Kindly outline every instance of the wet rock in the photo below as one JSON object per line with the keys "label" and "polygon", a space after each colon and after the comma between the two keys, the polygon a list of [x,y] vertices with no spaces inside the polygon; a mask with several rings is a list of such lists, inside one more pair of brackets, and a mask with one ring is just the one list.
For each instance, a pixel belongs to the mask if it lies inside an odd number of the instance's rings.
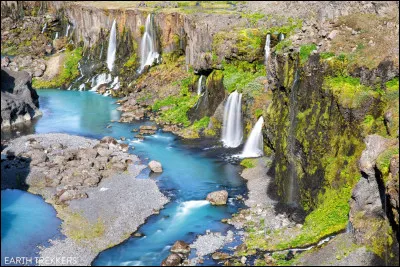
{"label": "wet rock", "polygon": [[167,258],[162,261],[161,266],[177,266],[183,262],[183,260],[178,254],[174,253],[171,253]]}
{"label": "wet rock", "polygon": [[101,144],[111,144],[116,145],[118,144],[117,140],[112,137],[108,136],[103,137],[100,141]]}
{"label": "wet rock", "polygon": [[157,173],[161,173],[163,170],[162,171],[162,166],[160,162],[152,160],[153,161],[150,161],[148,165],[151,170],[152,171]]}
{"label": "wet rock", "polygon": [[212,258],[215,260],[225,260],[231,258],[231,256],[229,254],[221,252],[216,252],[212,254]]}
{"label": "wet rock", "polygon": [[207,200],[213,205],[226,205],[228,197],[228,193],[226,190],[222,190],[220,191],[216,191],[208,194],[206,200]]}
{"label": "wet rock", "polygon": [[188,244],[183,241],[176,241],[172,247],[170,251],[174,253],[187,255],[188,254],[189,254],[191,249],[190,248],[189,244]]}
{"label": "wet rock", "polygon": [[140,126],[139,130],[140,134],[145,135],[151,135],[156,133],[157,128],[156,126],[148,125],[142,125],[144,126]]}

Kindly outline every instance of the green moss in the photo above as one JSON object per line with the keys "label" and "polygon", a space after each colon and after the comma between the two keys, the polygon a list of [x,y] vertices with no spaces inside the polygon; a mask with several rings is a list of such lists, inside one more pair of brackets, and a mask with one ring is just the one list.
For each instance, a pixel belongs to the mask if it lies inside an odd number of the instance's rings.
{"label": "green moss", "polygon": [[316,50],[317,48],[318,47],[314,44],[308,44],[306,45],[302,45],[300,48],[299,55],[301,62],[301,63],[305,63],[308,59],[312,51]]}
{"label": "green moss", "polygon": [[339,101],[342,106],[348,108],[357,108],[361,106],[365,101],[371,98],[376,98],[380,95],[370,87],[361,84],[360,79],[348,76],[339,76],[335,77],[326,77],[324,81],[324,88],[332,91]]}
{"label": "green moss", "polygon": [[58,75],[53,79],[48,81],[42,79],[34,78],[32,82],[32,86],[37,89],[44,88],[56,88],[67,85],[70,83],[80,75],[78,67],[78,63],[82,56],[82,47],[79,47],[73,50],[65,52],[65,57],[64,64],[60,68]]}
{"label": "green moss", "polygon": [[254,26],[256,26],[259,20],[261,20],[265,18],[265,14],[257,12],[253,13],[244,14],[241,16],[245,18]]}
{"label": "green moss", "polygon": [[323,52],[319,54],[321,59],[327,59],[331,58],[335,56],[335,53],[331,52]]}
{"label": "green moss", "polygon": [[301,28],[303,23],[302,20],[293,18],[288,18],[288,21],[282,26],[277,26],[267,29],[267,33],[274,34],[276,34],[283,33],[286,37],[293,33],[296,30]]}
{"label": "green moss", "polygon": [[376,163],[378,168],[382,174],[385,184],[387,183],[388,179],[390,165],[390,161],[394,155],[399,154],[399,148],[397,145],[387,149],[378,156]]}
{"label": "green moss", "polygon": [[101,219],[98,219],[96,223],[91,223],[84,217],[79,213],[72,213],[64,209],[62,212],[63,223],[63,227],[65,230],[67,236],[77,241],[89,240],[103,236],[105,230],[105,226]]}
{"label": "green moss", "polygon": [[136,53],[133,53],[127,61],[125,62],[124,67],[129,68],[135,68],[136,66],[137,57]]}
{"label": "green moss", "polygon": [[281,52],[286,48],[292,46],[292,41],[289,39],[284,39],[284,40],[279,42],[275,47],[274,45],[274,50],[276,53],[280,53]]}
{"label": "green moss", "polygon": [[197,131],[207,128],[208,124],[209,126],[210,118],[206,116],[202,118],[202,119],[195,121],[191,127],[195,130]]}
{"label": "green moss", "polygon": [[253,168],[255,167],[257,163],[256,160],[258,159],[252,159],[248,158],[250,159],[243,159],[240,163],[240,165],[246,168]]}
{"label": "green moss", "polygon": [[139,28],[141,36],[143,36],[143,35],[145,31],[145,26],[143,25],[142,24]]}
{"label": "green moss", "polygon": [[224,77],[223,81],[224,87],[229,91],[227,92],[232,92],[236,90],[240,92],[248,90],[249,91],[258,91],[262,89],[262,85],[254,83],[255,79],[262,76],[265,76],[265,66],[262,64],[251,63],[242,61],[239,61],[224,65],[223,76]]}

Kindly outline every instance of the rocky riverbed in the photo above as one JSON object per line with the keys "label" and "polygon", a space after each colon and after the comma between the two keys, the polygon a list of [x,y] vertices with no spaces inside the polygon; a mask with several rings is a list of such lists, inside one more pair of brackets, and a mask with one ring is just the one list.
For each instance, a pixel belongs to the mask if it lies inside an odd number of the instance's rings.
{"label": "rocky riverbed", "polygon": [[150,216],[155,213],[169,201],[159,190],[155,181],[148,179],[138,179],[134,178],[147,166],[141,164],[138,157],[127,153],[126,147],[110,137],[105,137],[100,141],[64,134],[38,134],[25,136],[11,141],[2,152],[1,171],[1,188],[23,188],[35,194],[41,195],[46,201],[54,206],[63,222],[61,231],[65,235],[65,239],[53,240],[50,247],[42,248],[40,255],[44,257],[54,258],[61,257],[72,257],[77,265],[90,265],[93,260],[99,252],[117,244],[128,238]]}

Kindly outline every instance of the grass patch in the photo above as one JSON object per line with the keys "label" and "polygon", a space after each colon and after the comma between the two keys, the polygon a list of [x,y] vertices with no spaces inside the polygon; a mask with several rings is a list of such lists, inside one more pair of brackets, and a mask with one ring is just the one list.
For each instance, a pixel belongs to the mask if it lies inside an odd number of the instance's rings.
{"label": "grass patch", "polygon": [[239,61],[234,63],[229,64],[225,64],[223,72],[224,76],[223,82],[224,86],[228,91],[228,92],[232,92],[236,90],[239,92],[245,91],[246,89],[250,89],[250,91],[259,90],[263,87],[255,84],[254,83],[255,79],[262,76],[265,76],[265,66],[262,64],[251,63],[243,61]]}
{"label": "grass patch", "polygon": [[246,168],[254,168],[257,164],[256,160],[258,159],[243,159],[240,163],[240,165]]}
{"label": "grass patch", "polygon": [[350,108],[357,108],[361,106],[363,102],[371,98],[375,98],[379,96],[378,92],[372,90],[372,88],[361,84],[360,79],[348,76],[339,76],[335,77],[326,77],[324,81],[324,88],[332,91],[334,95],[338,98],[339,102],[343,107]]}
{"label": "grass patch", "polygon": [[62,218],[65,220],[63,221],[65,232],[66,230],[66,235],[77,241],[89,240],[100,237],[104,234],[105,230],[104,224],[99,218],[96,223],[91,223],[79,213],[70,213],[66,216]]}
{"label": "grass patch", "polygon": [[313,51],[317,49],[317,46],[314,44],[308,44],[306,45],[302,45],[300,48],[299,56],[300,56],[301,63],[305,63],[308,59],[312,52]]}
{"label": "grass patch", "polygon": [[37,89],[44,88],[58,88],[62,86],[66,86],[79,76],[80,74],[78,67],[78,63],[82,57],[82,47],[79,47],[70,51],[66,50],[65,55],[64,64],[62,65],[58,75],[53,79],[48,81],[36,78],[34,78],[32,82],[32,86]]}

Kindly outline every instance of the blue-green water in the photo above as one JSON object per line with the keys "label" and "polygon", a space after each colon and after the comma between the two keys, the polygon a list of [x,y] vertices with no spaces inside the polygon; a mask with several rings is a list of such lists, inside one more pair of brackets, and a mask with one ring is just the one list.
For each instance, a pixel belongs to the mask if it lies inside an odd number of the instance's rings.
{"label": "blue-green water", "polygon": [[[245,193],[245,185],[238,173],[240,169],[235,165],[227,162],[222,155],[228,152],[221,148],[209,148],[215,145],[208,142],[192,142],[182,141],[172,134],[159,132],[155,135],[147,137],[141,142],[135,139],[132,130],[147,122],[131,124],[124,124],[110,121],[119,119],[120,114],[116,109],[115,99],[90,92],[50,90],[39,90],[40,102],[40,107],[44,115],[27,131],[39,133],[62,132],[96,138],[100,138],[104,136],[112,136],[116,138],[123,136],[127,138],[126,142],[135,147],[131,152],[137,154],[146,163],[148,159],[160,161],[163,166],[163,173],[151,178],[156,180],[163,193],[170,197],[171,201],[158,215],[150,217],[146,223],[138,230],[146,235],[141,238],[131,238],[120,245],[100,253],[93,265],[160,265],[161,261],[169,254],[168,248],[177,240],[193,241],[197,234],[203,234],[208,230],[225,232],[228,226],[219,222],[223,218],[229,217],[242,205],[234,200],[236,195]],[[228,190],[230,199],[229,205],[220,207],[211,206],[204,199],[209,192],[222,189]]]}
{"label": "blue-green water", "polygon": [[[11,261],[11,257],[37,257],[38,249],[35,247],[39,244],[46,244],[47,240],[58,235],[61,222],[56,216],[54,208],[49,204],[45,203],[41,197],[19,190],[9,190],[1,190],[1,265],[4,266]],[[9,259],[4,258],[9,256]]]}

